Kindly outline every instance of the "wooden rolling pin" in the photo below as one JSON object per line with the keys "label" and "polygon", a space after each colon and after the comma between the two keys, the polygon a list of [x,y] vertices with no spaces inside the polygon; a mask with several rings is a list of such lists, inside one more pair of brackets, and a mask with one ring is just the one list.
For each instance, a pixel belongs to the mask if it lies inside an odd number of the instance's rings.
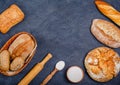
{"label": "wooden rolling pin", "polygon": [[52,54],[48,53],[48,54],[44,59],[44,60],[34,66],[32,70],[17,84],[20,85],[28,85],[32,80],[32,78],[33,80],[35,76],[40,72],[41,72],[41,71],[44,67],[44,66],[47,62],[49,60],[52,58]]}

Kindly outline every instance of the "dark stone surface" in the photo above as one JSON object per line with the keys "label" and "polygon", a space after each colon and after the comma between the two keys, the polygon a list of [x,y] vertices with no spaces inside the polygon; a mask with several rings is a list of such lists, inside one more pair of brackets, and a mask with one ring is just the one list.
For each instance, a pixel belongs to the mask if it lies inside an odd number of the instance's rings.
{"label": "dark stone surface", "polygon": [[[46,76],[53,70],[56,63],[60,60],[64,60],[66,63],[65,69],[61,71],[56,74],[48,84],[49,85],[74,85],[66,79],[66,71],[69,67],[73,65],[77,65],[81,67],[84,71],[85,75],[83,81],[75,85],[119,85],[120,83],[120,73],[117,77],[110,81],[106,83],[100,83],[96,82],[89,77],[85,69],[84,64],[84,59],[87,53],[88,52],[92,49],[101,46],[105,46],[95,39],[93,35],[91,34],[90,29],[91,21],[96,18],[104,19],[110,21],[110,20],[100,13],[95,6],[94,1],[95,0],[0,0],[0,13],[10,6],[10,5],[14,3],[18,5],[23,11],[25,13],[25,17],[24,21],[13,27],[8,33],[4,35],[0,33],[0,47],[2,47],[7,40],[15,34],[19,32],[24,31],[28,32],[34,35],[37,40],[38,44],[37,50],[32,60],[28,65],[22,72],[15,76],[9,77],[0,74],[0,85],[16,85],[30,70],[37,62],[41,61],[48,52],[50,52],[53,54],[53,58],[47,63],[41,73],[38,74],[30,84],[31,85],[39,85]],[[111,4],[118,10],[120,10],[120,0],[105,0],[107,1]],[[120,55],[120,49],[118,48],[119,49],[115,49]]]}

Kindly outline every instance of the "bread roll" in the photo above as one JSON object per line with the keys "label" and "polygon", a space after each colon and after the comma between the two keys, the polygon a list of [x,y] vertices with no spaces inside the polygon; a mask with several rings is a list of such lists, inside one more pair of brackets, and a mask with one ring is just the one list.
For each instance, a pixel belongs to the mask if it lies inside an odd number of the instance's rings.
{"label": "bread roll", "polygon": [[16,57],[12,62],[10,65],[10,70],[15,71],[20,69],[20,67],[21,69],[24,64],[24,60],[20,57]]}
{"label": "bread roll", "polygon": [[107,21],[100,19],[94,19],[92,23],[91,30],[92,33],[98,40],[104,44],[113,48],[119,48],[120,46],[120,29],[118,27],[111,23]]}
{"label": "bread roll", "polygon": [[0,31],[3,33],[7,33],[10,29],[12,27],[22,21],[24,17],[24,13],[22,11],[17,5],[14,4],[12,5],[7,9],[0,15]]}
{"label": "bread roll", "polygon": [[89,75],[92,79],[97,81],[100,82],[106,82],[112,79],[112,78],[117,76],[120,70],[120,58],[118,54],[119,53],[117,53],[113,50],[109,48],[105,47],[99,47],[94,49],[88,53],[85,59],[85,63],[84,63],[86,68]]}
{"label": "bread roll", "polygon": [[3,71],[8,71],[9,69],[10,59],[10,55],[8,51],[7,50],[3,50],[0,54],[0,69]]}
{"label": "bread roll", "polygon": [[119,26],[120,26],[120,12],[118,11],[108,3],[102,0],[95,0],[95,3],[100,12],[102,13],[114,22]]}

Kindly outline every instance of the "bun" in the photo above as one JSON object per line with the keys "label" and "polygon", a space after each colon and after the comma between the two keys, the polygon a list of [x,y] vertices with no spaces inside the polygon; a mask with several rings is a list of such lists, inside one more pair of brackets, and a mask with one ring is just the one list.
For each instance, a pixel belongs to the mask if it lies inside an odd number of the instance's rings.
{"label": "bun", "polygon": [[118,54],[113,50],[109,48],[105,47],[99,47],[94,49],[88,53],[85,59],[85,63],[84,63],[86,68],[89,75],[92,79],[97,81],[100,82],[106,82],[110,80],[114,77],[116,77],[120,70],[120,59]]}
{"label": "bun", "polygon": [[91,30],[92,34],[101,42],[106,45],[113,48],[119,48],[120,46],[120,29],[116,26],[113,24],[107,21],[100,19],[94,19],[92,23]]}
{"label": "bun", "polygon": [[100,12],[102,13],[114,22],[119,26],[120,26],[120,12],[118,11],[108,3],[103,1],[104,0],[95,0],[95,3]]}

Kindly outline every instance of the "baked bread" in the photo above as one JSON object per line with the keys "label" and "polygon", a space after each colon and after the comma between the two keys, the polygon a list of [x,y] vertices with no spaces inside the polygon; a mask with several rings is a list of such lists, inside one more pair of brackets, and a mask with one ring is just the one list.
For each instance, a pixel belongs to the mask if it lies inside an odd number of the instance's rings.
{"label": "baked bread", "polygon": [[8,51],[9,51],[12,58],[13,59],[16,57],[20,57],[20,56],[25,60],[30,53],[33,49],[34,47],[34,43],[31,37],[27,34],[22,34],[20,35],[19,35],[9,47]]}
{"label": "baked bread", "polygon": [[4,50],[1,52],[0,53],[0,70],[7,71],[9,70],[10,59],[9,52],[10,51]]}
{"label": "baked bread", "polygon": [[95,3],[100,12],[106,16],[119,26],[120,26],[120,12],[118,11],[108,3],[102,0],[95,0]]}
{"label": "baked bread", "polygon": [[10,29],[12,27],[20,22],[24,19],[24,13],[22,11],[17,5],[14,4],[12,5],[7,9],[3,12],[1,13],[0,18],[0,31],[3,33],[7,33]]}
{"label": "baked bread", "polygon": [[105,47],[99,47],[94,49],[88,53],[85,59],[85,62],[84,63],[86,68],[89,75],[92,79],[97,81],[100,82],[106,82],[112,79],[112,78],[117,76],[120,70],[120,59],[118,53],[117,53],[113,50],[109,48]]}
{"label": "baked bread", "polygon": [[[3,46],[0,50],[0,73],[7,76],[12,76],[17,74],[21,72],[29,63],[33,57],[35,53],[37,47],[37,43],[35,38],[34,37],[34,36],[29,33],[25,32],[22,32],[18,33],[11,37]],[[14,54],[15,56],[13,57],[12,55]],[[5,70],[2,68],[3,67],[5,68]],[[26,37],[26,42],[25,40]],[[2,64],[2,67],[1,66]]]}
{"label": "baked bread", "polygon": [[99,19],[94,19],[92,23],[91,30],[92,34],[101,42],[104,44],[113,48],[119,48],[120,46],[120,29],[116,26],[113,24],[105,20]]}
{"label": "baked bread", "polygon": [[21,67],[22,69],[22,65],[23,66],[25,61],[21,58],[23,57],[17,57],[11,62],[10,67],[11,72],[12,71],[16,71],[20,69]]}

